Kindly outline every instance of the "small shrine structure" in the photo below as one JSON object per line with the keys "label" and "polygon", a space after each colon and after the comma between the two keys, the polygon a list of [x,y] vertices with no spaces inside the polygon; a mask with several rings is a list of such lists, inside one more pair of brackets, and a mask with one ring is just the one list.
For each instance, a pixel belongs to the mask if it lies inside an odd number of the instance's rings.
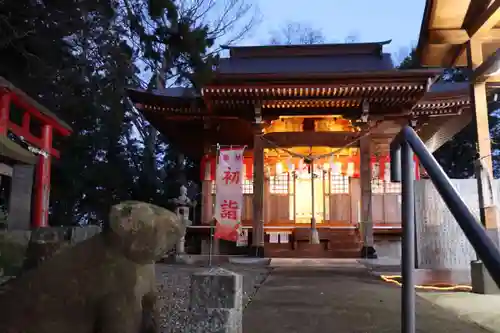
{"label": "small shrine structure", "polygon": [[[50,184],[51,162],[53,158],[59,158],[60,152],[53,147],[53,135],[69,136],[72,131],[69,125],[59,119],[55,115],[8,81],[0,76],[0,184],[5,184],[10,179],[10,193],[3,194],[8,198],[8,217],[7,224],[9,229],[21,229],[47,227],[48,223]],[[15,136],[20,143],[15,142],[8,136]],[[7,187],[2,186],[2,191],[8,191]]]}
{"label": "small shrine structure", "polygon": [[[181,151],[202,161],[202,219],[188,230],[204,235],[202,252],[207,252],[209,228],[214,216],[215,177],[217,146],[245,146],[242,219],[243,226],[249,230],[251,255],[274,257],[376,257],[375,246],[377,242],[399,238],[401,229],[400,204],[400,186],[389,181],[389,143],[404,125],[411,124],[431,151],[435,151],[468,123],[471,117],[467,87],[459,85],[433,82],[443,72],[439,69],[399,70],[394,68],[390,55],[382,49],[390,41],[370,43],[228,47],[229,57],[221,59],[213,79],[201,89],[200,96],[188,88],[174,88],[157,91],[129,90],[129,96],[138,110]],[[220,244],[217,250],[222,253],[235,253],[234,245]],[[318,234],[318,244],[311,244],[310,237],[314,228]],[[419,175],[418,161],[415,160],[417,179]]]}

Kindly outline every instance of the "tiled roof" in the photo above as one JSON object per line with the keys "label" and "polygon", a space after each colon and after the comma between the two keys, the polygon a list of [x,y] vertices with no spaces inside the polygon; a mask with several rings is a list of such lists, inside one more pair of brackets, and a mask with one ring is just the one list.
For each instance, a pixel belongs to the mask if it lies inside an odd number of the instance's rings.
{"label": "tiled roof", "polygon": [[289,74],[300,73],[333,73],[356,72],[365,72],[390,70],[394,68],[390,54],[385,53],[380,56],[375,54],[334,55],[326,56],[298,56],[290,57],[286,56],[278,57],[233,58],[221,58],[219,65],[218,72],[222,74],[276,74],[285,73]]}

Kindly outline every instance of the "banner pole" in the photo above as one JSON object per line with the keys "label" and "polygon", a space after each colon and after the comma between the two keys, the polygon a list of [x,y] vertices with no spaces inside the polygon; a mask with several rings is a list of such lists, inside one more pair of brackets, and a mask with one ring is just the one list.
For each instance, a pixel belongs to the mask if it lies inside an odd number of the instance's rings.
{"label": "banner pole", "polygon": [[[212,265],[212,262],[213,252],[215,232],[214,232],[216,225],[216,219],[212,217],[212,222],[210,226],[210,234],[209,238],[210,242],[209,247],[209,267],[213,266]],[[215,180],[215,184],[217,184],[217,172],[219,157],[220,150],[220,146],[218,143],[216,146],[216,155],[215,168],[216,170],[215,175],[216,179]],[[217,192],[217,187],[216,190]]]}

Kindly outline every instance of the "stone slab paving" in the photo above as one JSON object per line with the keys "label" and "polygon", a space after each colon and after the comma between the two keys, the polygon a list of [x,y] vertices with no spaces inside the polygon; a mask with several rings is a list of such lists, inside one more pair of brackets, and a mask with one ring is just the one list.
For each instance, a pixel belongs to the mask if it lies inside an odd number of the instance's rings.
{"label": "stone slab paving", "polygon": [[420,293],[421,297],[429,301],[455,313],[461,317],[474,322],[492,332],[500,333],[500,295],[482,295],[470,293],[439,293]]}
{"label": "stone slab paving", "polygon": [[[332,333],[400,333],[400,328],[401,288],[383,282],[369,273],[363,265],[347,262],[321,264],[321,262],[308,261],[295,265],[291,262],[271,262],[273,270],[254,296],[244,312],[243,333],[299,333]],[[489,332],[474,323],[461,319],[456,315],[419,297],[417,297],[417,332],[427,333],[434,332],[472,333]]]}
{"label": "stone slab paving", "polygon": [[[189,306],[189,291],[191,276],[194,272],[209,269],[199,265],[166,264],[156,264],[158,289],[160,301],[162,333],[186,333],[185,328],[190,317]],[[268,275],[269,268],[260,266],[223,264],[216,267],[222,267],[243,275],[243,297],[244,305],[246,305],[254,294],[256,290]]]}

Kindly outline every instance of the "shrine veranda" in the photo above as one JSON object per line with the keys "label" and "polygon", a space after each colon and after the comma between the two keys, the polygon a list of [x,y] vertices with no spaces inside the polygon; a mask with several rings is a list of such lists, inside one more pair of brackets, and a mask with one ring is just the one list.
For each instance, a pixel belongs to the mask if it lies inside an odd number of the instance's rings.
{"label": "shrine veranda", "polygon": [[[170,88],[159,91],[128,90],[131,100],[152,124],[168,138],[169,142],[186,155],[201,159],[201,180],[202,184],[201,217],[189,230],[188,234],[198,237],[202,253],[207,253],[217,191],[215,184],[218,147],[244,147],[242,188],[243,194],[241,217],[243,227],[249,230],[249,247],[239,247],[229,242],[216,242],[215,251],[223,254],[246,253],[270,257],[354,257],[375,255],[374,244],[381,240],[399,240],[401,231],[400,202],[400,185],[389,180],[389,143],[404,125],[411,124],[431,151],[435,151],[468,124],[472,118],[467,85],[452,83],[432,83],[443,72],[439,69],[399,70],[394,68],[390,55],[382,49],[388,42],[368,43],[280,46],[228,47],[229,57],[221,59],[214,78],[202,88],[200,96],[188,88]],[[314,216],[320,244],[309,244],[311,220]],[[415,176],[426,177],[415,158]]]}

